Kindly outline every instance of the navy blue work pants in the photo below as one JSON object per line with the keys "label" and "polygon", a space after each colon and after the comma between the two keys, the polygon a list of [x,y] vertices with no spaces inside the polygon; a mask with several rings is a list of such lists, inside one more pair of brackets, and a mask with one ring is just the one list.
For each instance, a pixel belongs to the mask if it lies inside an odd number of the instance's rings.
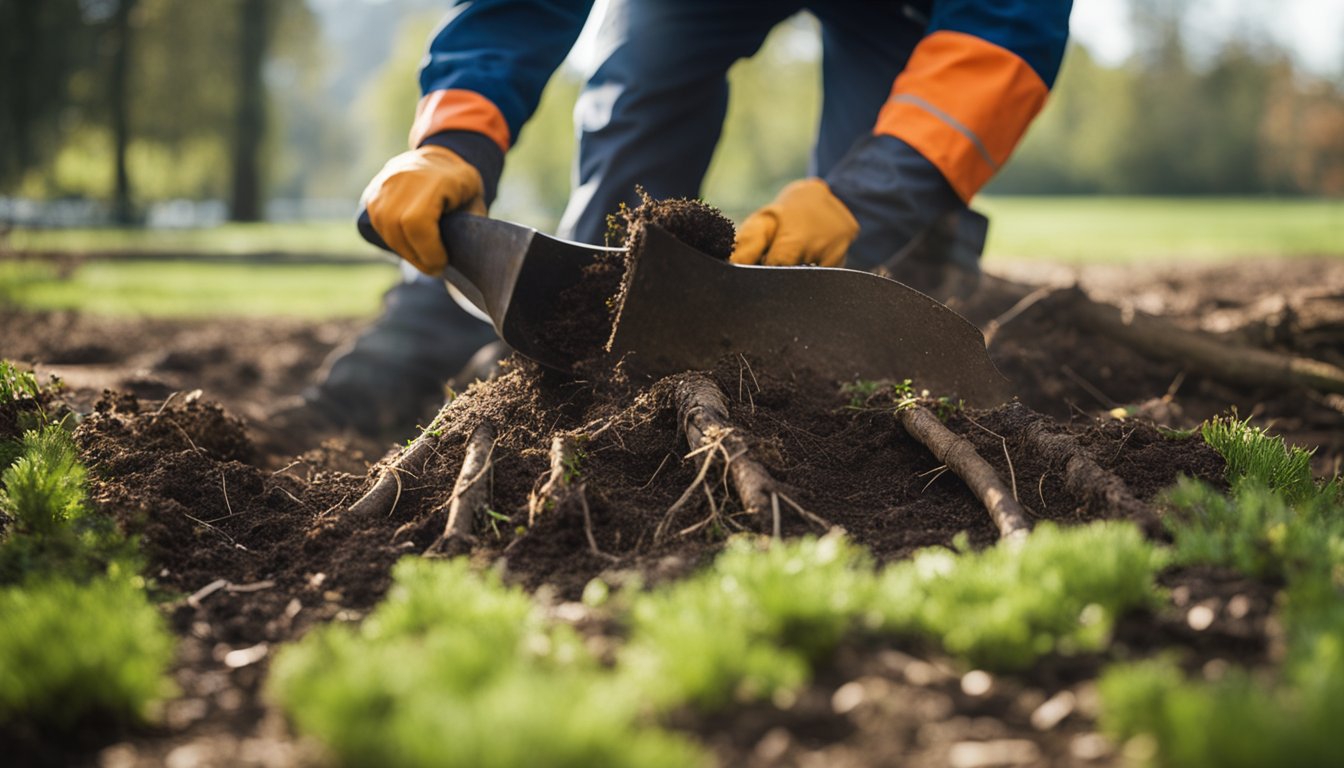
{"label": "navy blue work pants", "polygon": [[[622,204],[635,205],[635,185],[641,185],[654,199],[698,196],[725,118],[729,96],[727,72],[732,64],[757,52],[772,27],[801,10],[809,10],[821,24],[823,105],[809,174],[821,176],[840,160],[857,138],[869,134],[896,78],[924,33],[929,1],[906,3],[877,0],[784,1],[758,0],[612,0],[597,37],[600,64],[583,89],[575,109],[578,149],[575,187],[560,225],[560,236],[584,242],[601,243],[606,231],[606,217]],[[793,115],[778,115],[780,121],[801,119]]]}

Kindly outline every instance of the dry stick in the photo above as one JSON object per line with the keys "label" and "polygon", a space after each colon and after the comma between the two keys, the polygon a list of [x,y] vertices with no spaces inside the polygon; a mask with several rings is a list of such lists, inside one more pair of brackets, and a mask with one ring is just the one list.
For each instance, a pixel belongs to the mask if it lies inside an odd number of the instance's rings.
{"label": "dry stick", "polygon": [[490,484],[486,480],[492,468],[491,460],[495,444],[496,432],[492,424],[483,421],[475,429],[467,444],[463,462],[450,497],[448,518],[441,539],[445,541],[454,538],[471,539],[474,522],[477,516],[484,513],[490,502]]}
{"label": "dry stick", "polygon": [[[1065,487],[1075,497],[1085,499],[1090,507],[1104,509],[1108,516],[1136,521],[1151,533],[1161,532],[1161,525],[1158,516],[1148,505],[1138,499],[1120,477],[1098,465],[1071,435],[1049,432],[1046,420],[1028,415],[1031,424],[1020,433],[1023,439],[1052,467],[1062,467]],[[1016,403],[1008,406],[1026,413],[1026,407]]]}
{"label": "dry stick", "polygon": [[1021,507],[992,467],[976,451],[970,442],[956,435],[946,428],[931,411],[921,406],[913,405],[897,411],[897,418],[908,433],[922,444],[940,461],[957,474],[981,501],[998,529],[1002,539],[1014,539],[1023,537],[1031,530]]}
{"label": "dry stick", "polygon": [[[769,519],[781,498],[788,503],[805,519],[824,528],[831,526],[821,518],[806,511],[782,493],[783,488],[758,461],[752,458],[745,440],[734,431],[728,419],[728,401],[721,389],[709,378],[701,374],[687,374],[676,382],[673,393],[680,421],[693,455],[709,445],[723,451],[726,470],[733,489],[747,512],[760,520]],[[707,450],[707,460],[715,453],[714,448]]]}
{"label": "dry stick", "polygon": [[442,418],[442,410],[428,427],[394,460],[383,467],[373,487],[348,508],[348,513],[359,517],[390,516],[395,510],[403,489],[401,475],[416,476],[422,471],[430,456],[435,455],[435,443],[440,435],[436,429]]}
{"label": "dry stick", "polygon": [[1194,369],[1209,376],[1230,382],[1279,388],[1303,387],[1324,392],[1344,393],[1344,369],[1319,360],[1227,343],[1200,332],[1186,330],[1160,318],[1137,311],[1131,313],[1114,306],[1093,301],[1077,287],[1060,292],[1082,326],[1120,341],[1139,351],[1189,364]]}

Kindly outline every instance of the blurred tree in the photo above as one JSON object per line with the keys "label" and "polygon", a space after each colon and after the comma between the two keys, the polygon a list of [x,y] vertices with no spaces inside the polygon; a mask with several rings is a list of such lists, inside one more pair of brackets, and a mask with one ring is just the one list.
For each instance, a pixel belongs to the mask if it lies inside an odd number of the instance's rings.
{"label": "blurred tree", "polygon": [[234,221],[259,221],[262,217],[262,144],[266,128],[266,106],[267,96],[263,79],[263,69],[269,44],[270,30],[270,0],[238,0],[239,25],[236,48],[238,59],[236,78],[237,103],[233,122],[234,130],[231,157],[230,219]]}
{"label": "blurred tree", "polygon": [[86,21],[80,0],[0,0],[0,192],[13,188],[27,171],[47,163],[58,148],[69,116],[71,78],[76,71],[91,66],[94,61],[93,28]]}
{"label": "blurred tree", "polygon": [[114,160],[114,217],[117,223],[125,225],[131,223],[133,217],[130,180],[127,164],[127,151],[130,139],[130,107],[129,86],[132,45],[131,16],[137,0],[117,0],[113,16],[111,43],[112,47],[108,94],[110,105]]}

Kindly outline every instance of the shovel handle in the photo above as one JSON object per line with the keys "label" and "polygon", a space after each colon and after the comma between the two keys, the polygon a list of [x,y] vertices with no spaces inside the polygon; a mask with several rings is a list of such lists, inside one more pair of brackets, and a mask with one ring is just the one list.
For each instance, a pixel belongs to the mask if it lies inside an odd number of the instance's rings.
{"label": "shovel handle", "polygon": [[[394,252],[374,227],[367,210],[362,207],[356,221],[357,229],[364,240],[373,245],[389,252]],[[449,231],[457,219],[471,215],[463,213],[450,212],[441,217],[439,225],[441,239],[446,243],[449,238]]]}

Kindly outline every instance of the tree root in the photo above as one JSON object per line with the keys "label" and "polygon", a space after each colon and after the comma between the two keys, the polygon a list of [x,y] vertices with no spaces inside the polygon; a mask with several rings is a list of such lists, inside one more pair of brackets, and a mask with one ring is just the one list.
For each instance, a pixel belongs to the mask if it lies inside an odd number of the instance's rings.
{"label": "tree root", "polygon": [[1074,315],[1081,326],[1119,341],[1141,352],[1188,364],[1191,369],[1226,382],[1279,389],[1306,388],[1331,393],[1344,393],[1344,369],[1319,360],[1228,343],[1201,332],[1184,329],[1162,318],[1140,312],[1126,312],[1117,307],[1092,300],[1077,287],[1060,291],[1062,302]]}
{"label": "tree root", "polygon": [[579,468],[581,457],[579,446],[591,438],[588,433],[565,432],[554,434],[549,452],[550,468],[547,478],[543,485],[529,496],[529,527],[541,516],[555,513],[574,505],[581,511],[585,536],[591,554],[614,562],[617,558],[601,550],[597,544],[593,529],[591,511],[586,494],[586,483],[581,480],[582,475]]}
{"label": "tree root", "polygon": [[358,517],[391,516],[400,500],[403,489],[403,475],[415,477],[421,473],[430,457],[436,454],[435,445],[440,436],[437,427],[442,423],[444,411],[441,410],[429,426],[405,449],[393,460],[382,468],[372,488],[348,507],[348,514]]}
{"label": "tree root", "polygon": [[1090,509],[1101,511],[1108,517],[1131,520],[1137,523],[1150,535],[1159,535],[1162,531],[1162,525],[1159,517],[1150,506],[1138,499],[1120,477],[1097,464],[1073,436],[1066,434],[1048,432],[1047,420],[1035,417],[1023,404],[1015,403],[1009,406],[1028,424],[1020,433],[1023,440],[1053,468],[1061,469],[1066,490],[1076,497],[1083,499]]}
{"label": "tree root", "polygon": [[727,398],[717,384],[703,374],[694,373],[681,376],[675,383],[672,395],[677,408],[679,421],[692,451],[687,457],[703,456],[697,476],[680,499],[672,505],[655,533],[655,539],[660,538],[670,524],[672,518],[694,493],[701,490],[709,470],[716,458],[722,460],[729,483],[745,510],[758,520],[772,520],[772,535],[780,536],[781,521],[779,501],[783,500],[803,518],[824,529],[832,527],[827,521],[808,511],[784,493],[784,486],[772,477],[766,468],[751,456],[746,440],[735,431],[728,418],[729,410]]}
{"label": "tree root", "polygon": [[907,432],[922,444],[940,461],[957,474],[982,502],[999,531],[1001,539],[1015,539],[1023,537],[1029,532],[1030,526],[1020,505],[992,467],[976,451],[970,442],[949,431],[930,410],[918,405],[912,405],[897,410],[897,418]]}
{"label": "tree root", "polygon": [[496,432],[492,424],[483,421],[474,431],[467,444],[462,465],[454,485],[454,489],[447,503],[447,521],[439,539],[432,544],[427,553],[442,554],[458,554],[457,550],[469,549],[474,537],[475,520],[486,512],[490,502],[490,477]]}

